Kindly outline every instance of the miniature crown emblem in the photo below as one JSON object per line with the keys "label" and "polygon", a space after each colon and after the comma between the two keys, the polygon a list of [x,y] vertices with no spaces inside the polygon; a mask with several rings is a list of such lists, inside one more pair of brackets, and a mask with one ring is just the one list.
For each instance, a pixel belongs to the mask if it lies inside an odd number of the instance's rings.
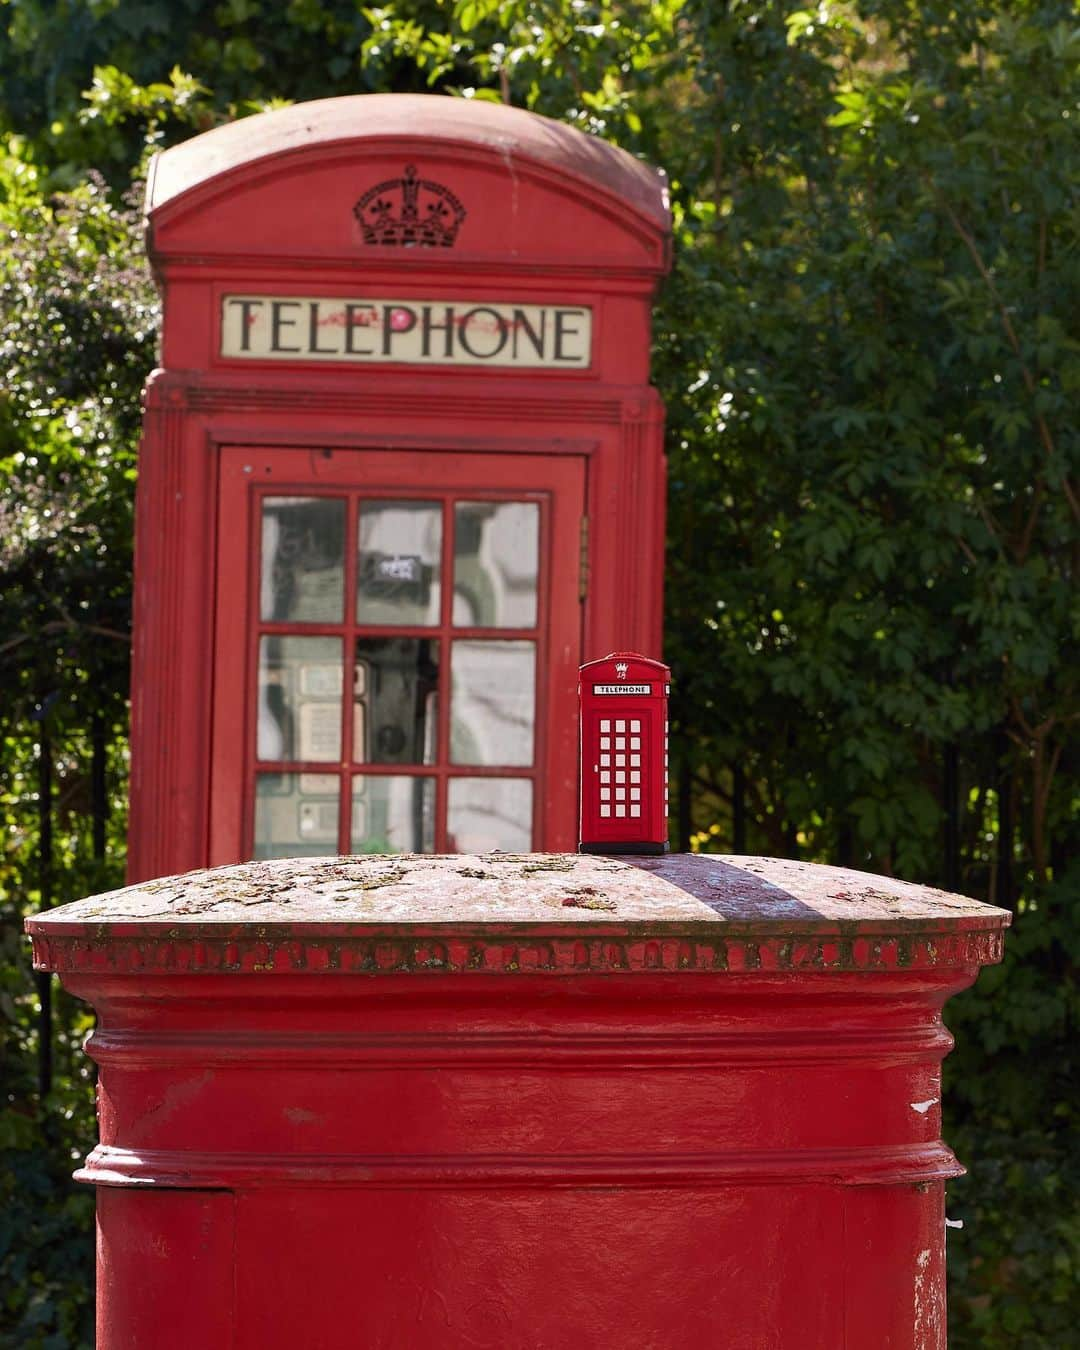
{"label": "miniature crown emblem", "polygon": [[467,212],[456,195],[444,186],[431,180],[418,178],[416,166],[406,165],[402,178],[383,181],[365,192],[355,204],[353,212],[360,226],[365,244],[407,246],[451,247]]}
{"label": "miniature crown emblem", "polygon": [[621,679],[626,679],[628,672],[628,663],[624,662],[617,662],[615,667],[617,677]]}

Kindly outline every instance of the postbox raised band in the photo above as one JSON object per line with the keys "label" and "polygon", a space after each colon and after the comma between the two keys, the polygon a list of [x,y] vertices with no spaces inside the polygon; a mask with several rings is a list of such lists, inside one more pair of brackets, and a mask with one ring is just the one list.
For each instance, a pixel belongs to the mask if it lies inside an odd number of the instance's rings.
{"label": "postbox raised band", "polygon": [[846,938],[836,934],[800,934],[771,938],[758,934],[699,935],[675,925],[670,936],[657,932],[654,924],[646,935],[622,929],[603,936],[547,933],[542,937],[516,930],[471,933],[442,928],[401,938],[380,932],[275,933],[206,928],[175,933],[138,931],[97,936],[34,935],[34,968],[62,972],[185,974],[297,974],[330,973],[368,975],[537,975],[707,973],[911,972],[953,968],[971,970],[1000,961],[1003,941],[1000,931],[989,929],[960,932],[934,930],[900,935],[879,931]]}
{"label": "postbox raised band", "polygon": [[707,1189],[749,1185],[836,1183],[849,1186],[918,1184],[961,1176],[965,1170],[947,1146],[939,1141],[920,1146],[900,1148],[877,1147],[698,1154],[690,1156],[573,1154],[508,1156],[438,1155],[409,1157],[275,1154],[261,1155],[125,1149],[97,1146],[75,1176],[77,1180],[107,1186],[162,1186],[197,1189],[254,1189],[284,1185],[300,1187],[354,1186],[366,1189],[461,1189],[497,1187],[502,1190],[596,1187],[600,1188]]}

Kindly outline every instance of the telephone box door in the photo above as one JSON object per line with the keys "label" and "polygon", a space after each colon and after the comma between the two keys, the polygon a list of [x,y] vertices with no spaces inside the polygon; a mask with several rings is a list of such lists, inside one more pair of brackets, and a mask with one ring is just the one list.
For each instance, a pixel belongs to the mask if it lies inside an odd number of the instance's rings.
{"label": "telephone box door", "polygon": [[217,630],[210,838],[211,863],[243,857],[402,851],[435,852],[573,848],[576,839],[574,763],[577,667],[580,659],[579,544],[585,489],[585,461],[579,456],[229,447],[223,451],[219,501]]}

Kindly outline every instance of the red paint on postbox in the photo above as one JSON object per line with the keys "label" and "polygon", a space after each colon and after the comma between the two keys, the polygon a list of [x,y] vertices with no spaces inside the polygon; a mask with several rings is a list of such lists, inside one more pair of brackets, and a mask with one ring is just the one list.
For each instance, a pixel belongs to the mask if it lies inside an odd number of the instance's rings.
{"label": "red paint on postbox", "polygon": [[668,666],[634,652],[615,652],[579,667],[579,692],[581,765],[579,852],[661,854],[668,850],[668,707],[671,675]]}

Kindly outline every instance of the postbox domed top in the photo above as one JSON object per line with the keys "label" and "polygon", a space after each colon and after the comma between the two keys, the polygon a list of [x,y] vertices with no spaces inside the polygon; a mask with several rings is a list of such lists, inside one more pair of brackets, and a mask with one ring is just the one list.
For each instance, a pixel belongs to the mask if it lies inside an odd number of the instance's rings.
{"label": "postbox domed top", "polygon": [[[877,967],[983,963],[997,958],[1008,913],[958,895],[845,869],[766,858],[683,855],[649,858],[499,853],[480,855],[297,858],[233,865],[152,881],[57,908],[27,921],[40,967],[65,970],[116,959],[180,970],[223,969],[226,949],[239,943],[254,953],[244,969],[309,969],[304,943],[315,941],[338,952],[331,969],[365,969],[364,961],[378,963],[379,942],[393,949],[387,970],[488,970],[487,949],[517,970],[522,945],[543,954],[538,969],[559,968],[558,951],[566,950],[569,970],[608,961],[606,943],[618,946],[615,969],[869,969]],[[588,938],[597,939],[599,955],[591,954]]]}
{"label": "postbox domed top", "polygon": [[671,224],[665,175],[615,146],[556,121],[516,108],[483,101],[435,95],[371,94],[317,100],[240,119],[187,140],[154,156],[145,206],[151,216],[180,197],[256,165],[263,172],[286,157],[366,143],[373,147],[425,142],[434,147],[469,147],[501,160],[512,175],[515,163],[535,166],[582,183],[589,191],[610,195],[651,222],[658,231],[666,232]]}

